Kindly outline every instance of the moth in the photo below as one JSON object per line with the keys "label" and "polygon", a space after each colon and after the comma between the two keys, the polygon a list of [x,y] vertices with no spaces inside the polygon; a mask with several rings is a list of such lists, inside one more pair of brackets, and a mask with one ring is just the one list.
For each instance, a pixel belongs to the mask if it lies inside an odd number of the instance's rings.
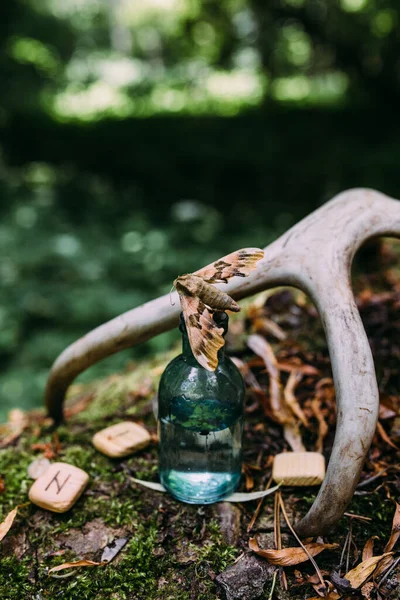
{"label": "moth", "polygon": [[219,328],[213,318],[213,311],[221,311],[230,310],[234,312],[240,312],[240,306],[227,294],[212,285],[216,283],[227,283],[229,279],[235,276],[244,277],[248,276],[256,267],[257,262],[264,257],[264,251],[258,248],[244,248],[230,254],[191,274],[181,275],[175,279],[174,286],[179,294],[181,306],[191,348],[194,355],[199,364],[209,371],[214,371],[218,365],[218,351],[224,345],[223,328]]}

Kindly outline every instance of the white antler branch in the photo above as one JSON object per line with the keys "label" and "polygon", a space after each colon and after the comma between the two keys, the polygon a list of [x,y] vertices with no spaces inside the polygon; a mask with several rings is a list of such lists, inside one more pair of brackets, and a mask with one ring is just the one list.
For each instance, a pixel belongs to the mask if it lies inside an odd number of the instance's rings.
{"label": "white antler branch", "polygon": [[[325,480],[309,512],[297,525],[296,529],[300,535],[317,535],[332,526],[342,515],[358,482],[364,460],[375,430],[379,404],[374,365],[368,342],[353,296],[350,283],[350,270],[355,251],[370,237],[385,236],[400,237],[400,202],[375,191],[366,189],[355,189],[342,193],[300,222],[265,249],[265,256],[254,273],[245,279],[233,279],[224,288],[233,298],[239,299],[278,285],[291,285],[304,290],[315,302],[325,329],[332,366],[337,400],[338,414],[336,434]],[[81,372],[98,361],[114,353],[148,339],[177,325],[180,310],[178,301],[171,307],[169,294],[132,310],[97,328],[67,348],[54,363],[46,388],[46,403],[50,414],[57,422],[61,420],[64,395],[71,381]]]}

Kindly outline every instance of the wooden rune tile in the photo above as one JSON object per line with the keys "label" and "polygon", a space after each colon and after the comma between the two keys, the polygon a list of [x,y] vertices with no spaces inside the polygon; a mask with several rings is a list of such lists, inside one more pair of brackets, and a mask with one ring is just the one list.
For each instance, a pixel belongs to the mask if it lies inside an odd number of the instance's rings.
{"label": "wooden rune tile", "polygon": [[292,486],[307,486],[320,485],[325,477],[325,460],[322,454],[315,452],[287,452],[276,455],[274,459],[272,474],[273,479],[277,483],[283,482],[283,485]]}
{"label": "wooden rune tile", "polygon": [[48,468],[32,485],[29,492],[29,499],[35,504],[41,507],[54,512],[61,513],[65,512],[70,509],[80,496],[84,490],[88,482],[89,477],[87,473],[80,468],[61,462],[57,462],[51,464]]}
{"label": "wooden rune tile", "polygon": [[97,450],[110,457],[123,457],[133,453],[147,446],[151,439],[149,432],[143,427],[130,421],[126,421],[115,424],[96,433],[91,441]]}

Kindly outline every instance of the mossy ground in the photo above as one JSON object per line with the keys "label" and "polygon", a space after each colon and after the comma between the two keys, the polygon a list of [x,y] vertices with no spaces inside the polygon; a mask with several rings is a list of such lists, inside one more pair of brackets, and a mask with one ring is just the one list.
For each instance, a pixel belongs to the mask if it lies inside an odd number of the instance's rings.
{"label": "mossy ground", "polygon": [[[110,378],[97,386],[95,397],[86,410],[71,418],[56,431],[61,449],[54,458],[82,468],[90,475],[90,482],[83,495],[70,511],[63,514],[50,513],[30,504],[21,508],[11,530],[2,543],[0,566],[0,588],[4,600],[27,598],[99,599],[186,600],[195,597],[207,599],[215,598],[215,586],[209,573],[217,574],[232,562],[240,551],[226,542],[213,515],[213,508],[184,505],[166,496],[130,483],[128,473],[132,472],[136,477],[151,480],[157,477],[157,446],[155,442],[142,451],[121,461],[108,458],[96,451],[91,442],[93,434],[100,429],[134,414],[152,433],[156,434],[156,423],[151,410],[161,366],[153,361],[141,365],[138,370]],[[0,451],[0,469],[4,482],[4,490],[0,497],[0,521],[15,506],[27,503],[29,490],[32,482],[27,473],[28,465],[43,452],[33,449],[38,442],[54,449],[54,431],[46,424],[39,425],[36,419],[15,444]],[[129,542],[109,565],[78,569],[66,578],[61,571],[56,578],[48,574],[48,569],[59,564],[84,558],[100,561],[102,549],[93,552],[93,544],[89,543],[87,553],[84,547],[85,533],[90,536],[92,524],[104,526],[96,534],[110,539],[129,536]],[[138,392],[137,381],[142,381],[142,391]],[[171,356],[164,356],[160,364],[166,363]],[[143,386],[143,374],[147,375],[145,390]],[[75,552],[77,539],[81,553]]]}
{"label": "mossy ground", "polygon": [[[29,464],[44,452],[35,448],[35,444],[48,444],[48,448],[56,451],[54,458],[80,467],[89,474],[90,480],[85,492],[72,509],[63,514],[50,513],[29,503],[21,508],[12,528],[0,545],[0,587],[2,600],[78,599],[185,600],[213,600],[225,597],[214,581],[215,577],[248,549],[248,539],[258,533],[270,535],[272,529],[273,499],[267,497],[252,533],[246,532],[257,503],[239,505],[240,524],[236,533],[225,529],[216,505],[203,506],[185,505],[164,494],[152,491],[132,483],[129,474],[148,480],[157,480],[157,445],[155,441],[145,449],[127,459],[113,460],[96,451],[91,442],[93,434],[104,427],[127,418],[144,423],[151,433],[157,434],[153,408],[159,377],[164,366],[176,352],[153,360],[130,366],[127,372],[88,386],[75,386],[70,392],[77,402],[88,399],[85,409],[70,417],[55,433],[41,415],[32,417],[30,424],[17,441],[0,451],[0,473],[4,481],[4,489],[0,494],[0,521],[15,506],[27,503],[31,480],[26,472]],[[368,486],[365,495],[355,495],[347,511],[369,517],[371,521],[352,520],[353,546],[350,559],[352,563],[370,535],[377,535],[376,550],[382,550],[390,534],[395,496],[388,494],[391,488]],[[284,447],[281,429],[259,410],[249,413],[245,436],[245,462],[252,463],[261,450],[267,465],[268,457]],[[61,563],[85,558],[100,562],[103,545],[121,537],[129,537],[128,543],[110,564],[51,574],[47,570]],[[350,517],[344,517],[325,539],[340,544],[339,550],[321,554],[316,561],[329,572],[339,568],[341,549],[349,529]],[[283,493],[285,504],[293,519],[306,512],[314,500],[315,491],[312,487],[300,490],[290,489]],[[313,335],[307,322],[304,336],[320,353],[327,352],[319,322],[315,319]],[[312,587],[290,587],[290,598],[298,600],[314,596]],[[262,487],[269,476],[268,471],[252,473],[257,487]],[[398,462],[396,450],[388,448],[386,456],[394,464]],[[312,566],[306,563],[298,567],[303,574],[313,574]],[[287,570],[290,584],[294,583],[294,568]],[[314,437],[305,433],[304,439],[312,443]],[[262,597],[267,600],[270,590],[266,588]],[[303,339],[300,330],[296,343]],[[328,374],[330,361],[325,361]],[[327,446],[332,443],[328,435]]]}

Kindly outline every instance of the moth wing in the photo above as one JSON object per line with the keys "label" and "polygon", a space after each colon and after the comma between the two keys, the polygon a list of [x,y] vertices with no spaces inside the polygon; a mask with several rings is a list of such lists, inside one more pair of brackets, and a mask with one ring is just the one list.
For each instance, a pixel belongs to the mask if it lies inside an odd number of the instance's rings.
{"label": "moth wing", "polygon": [[190,345],[194,356],[201,366],[210,371],[214,371],[218,365],[218,360],[217,355],[220,348],[224,345],[225,341],[222,335],[224,329],[218,327],[212,317],[212,313],[208,309],[204,303],[197,297],[180,294],[180,300],[187,331]]}
{"label": "moth wing", "polygon": [[231,278],[235,276],[245,277],[249,275],[251,271],[256,268],[256,263],[264,257],[264,250],[257,248],[245,248],[229,254],[224,257],[197,271],[193,274],[201,277],[206,283],[226,283]]}

